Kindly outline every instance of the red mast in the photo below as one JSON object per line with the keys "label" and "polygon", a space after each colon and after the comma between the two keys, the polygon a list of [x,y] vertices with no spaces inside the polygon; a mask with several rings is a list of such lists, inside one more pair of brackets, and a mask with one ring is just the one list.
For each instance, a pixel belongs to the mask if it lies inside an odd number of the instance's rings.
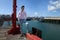
{"label": "red mast", "polygon": [[12,19],[12,27],[8,32],[8,34],[20,34],[20,28],[18,27],[17,29],[16,24],[16,6],[17,8],[16,4],[16,0],[13,0],[13,8]]}
{"label": "red mast", "polygon": [[13,9],[12,20],[12,24],[13,28],[16,27],[16,0],[13,0]]}

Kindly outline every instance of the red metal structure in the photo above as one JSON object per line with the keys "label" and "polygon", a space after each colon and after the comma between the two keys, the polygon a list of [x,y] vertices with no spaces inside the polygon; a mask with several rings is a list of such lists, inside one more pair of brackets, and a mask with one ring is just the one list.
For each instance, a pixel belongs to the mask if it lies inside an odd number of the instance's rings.
{"label": "red metal structure", "polygon": [[12,27],[8,32],[8,34],[15,34],[13,35],[17,34],[20,34],[20,27],[16,27],[16,6],[17,8],[16,4],[16,0],[13,0],[13,8],[12,19]]}

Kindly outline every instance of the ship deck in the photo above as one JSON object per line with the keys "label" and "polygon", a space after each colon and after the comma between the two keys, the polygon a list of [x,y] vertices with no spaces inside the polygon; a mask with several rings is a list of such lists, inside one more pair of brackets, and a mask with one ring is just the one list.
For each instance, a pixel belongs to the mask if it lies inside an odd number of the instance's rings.
{"label": "ship deck", "polygon": [[[32,32],[32,27],[38,29],[42,31],[42,38],[43,40],[60,40],[60,24],[56,24],[56,23],[46,23],[46,22],[41,22],[36,20],[27,21],[29,25],[28,25],[28,29],[30,33]],[[26,28],[26,24],[23,24],[24,31],[23,32],[26,33],[27,30],[27,28]],[[8,40],[10,36],[12,36],[12,39],[14,39],[15,38],[15,36],[19,36],[18,39],[20,38],[20,35],[15,35],[13,36],[13,35],[11,35],[8,37]],[[6,23],[5,21],[4,25],[2,25],[7,28],[8,25],[8,22]],[[11,22],[10,25],[11,25]],[[1,31],[1,29],[0,30]],[[1,33],[1,32],[0,33]],[[17,38],[16,39],[17,39]],[[22,39],[22,38],[21,39]]]}
{"label": "ship deck", "polygon": [[27,40],[27,38],[25,36],[21,37],[21,34],[13,35],[6,35],[6,33],[10,28],[11,27],[7,27],[3,28],[5,27],[0,27],[0,40]]}

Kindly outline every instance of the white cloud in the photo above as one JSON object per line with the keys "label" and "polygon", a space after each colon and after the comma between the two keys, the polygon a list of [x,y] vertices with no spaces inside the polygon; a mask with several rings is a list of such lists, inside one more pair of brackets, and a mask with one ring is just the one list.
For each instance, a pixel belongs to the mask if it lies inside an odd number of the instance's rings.
{"label": "white cloud", "polygon": [[49,5],[48,8],[49,11],[52,11],[56,9],[56,7],[51,5]]}
{"label": "white cloud", "polygon": [[49,11],[53,11],[57,9],[60,9],[60,0],[56,0],[58,1],[49,1],[48,10]]}
{"label": "white cloud", "polygon": [[36,12],[33,14],[37,15],[39,13]]}
{"label": "white cloud", "polygon": [[56,4],[56,7],[57,9],[60,8],[60,2]]}
{"label": "white cloud", "polygon": [[34,16],[37,17],[38,16],[38,12],[34,12]]}
{"label": "white cloud", "polygon": [[53,2],[53,1],[48,2],[51,4],[57,4],[59,2],[57,1]]}

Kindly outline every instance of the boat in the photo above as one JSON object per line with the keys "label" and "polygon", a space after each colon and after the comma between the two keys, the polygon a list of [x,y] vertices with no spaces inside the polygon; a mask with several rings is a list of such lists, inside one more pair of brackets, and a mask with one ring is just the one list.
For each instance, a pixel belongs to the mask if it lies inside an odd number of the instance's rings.
{"label": "boat", "polygon": [[[53,20],[53,19],[46,19],[43,16],[42,18],[38,18],[37,20],[36,18],[33,17],[33,18],[30,18],[30,19],[28,17],[27,22],[23,24],[22,28],[23,27],[24,30],[23,31],[26,36],[25,36],[28,40],[60,40],[60,24],[56,24],[55,20],[56,21],[56,19]],[[12,25],[11,25],[11,29],[10,29],[7,32],[8,35],[14,35],[14,36],[20,34],[20,26],[18,25],[18,21],[16,20],[16,7],[18,6],[16,5],[16,0],[13,0],[13,13],[11,18],[12,21],[11,22]],[[57,20],[57,22],[60,22],[60,19],[59,20]],[[52,22],[51,21],[52,21]],[[54,22],[53,21],[54,21]],[[53,22],[53,23],[52,23]],[[18,31],[18,32],[17,32]]]}

